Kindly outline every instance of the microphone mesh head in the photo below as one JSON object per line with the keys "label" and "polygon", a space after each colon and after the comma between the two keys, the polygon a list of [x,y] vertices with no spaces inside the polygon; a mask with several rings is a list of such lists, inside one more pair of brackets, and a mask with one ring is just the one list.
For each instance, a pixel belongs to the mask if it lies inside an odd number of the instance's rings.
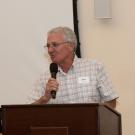
{"label": "microphone mesh head", "polygon": [[57,73],[58,71],[58,67],[56,63],[51,63],[50,66],[50,72],[53,73]]}

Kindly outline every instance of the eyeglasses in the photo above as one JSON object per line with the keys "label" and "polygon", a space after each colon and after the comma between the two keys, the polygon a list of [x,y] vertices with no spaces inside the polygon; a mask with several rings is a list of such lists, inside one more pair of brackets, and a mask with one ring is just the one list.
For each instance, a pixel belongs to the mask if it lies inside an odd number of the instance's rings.
{"label": "eyeglasses", "polygon": [[56,48],[61,45],[67,43],[69,43],[69,41],[63,41],[65,42],[61,42],[57,43],[58,42],[47,43],[44,47],[44,48],[48,48],[53,47],[51,48]]}

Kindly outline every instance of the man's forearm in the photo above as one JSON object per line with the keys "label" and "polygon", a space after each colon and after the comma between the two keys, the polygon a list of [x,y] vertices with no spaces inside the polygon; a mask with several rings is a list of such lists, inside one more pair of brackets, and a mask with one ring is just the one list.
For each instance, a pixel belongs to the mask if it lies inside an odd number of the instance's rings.
{"label": "man's forearm", "polygon": [[46,104],[48,102],[48,98],[46,96],[42,96],[41,98],[32,103],[33,104]]}

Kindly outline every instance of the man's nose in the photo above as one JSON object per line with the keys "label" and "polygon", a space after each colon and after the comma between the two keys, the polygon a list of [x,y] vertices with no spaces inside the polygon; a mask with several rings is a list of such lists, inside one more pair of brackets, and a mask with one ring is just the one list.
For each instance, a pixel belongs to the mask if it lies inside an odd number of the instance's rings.
{"label": "man's nose", "polygon": [[48,49],[49,54],[50,53],[54,51],[54,47],[53,46],[49,46]]}

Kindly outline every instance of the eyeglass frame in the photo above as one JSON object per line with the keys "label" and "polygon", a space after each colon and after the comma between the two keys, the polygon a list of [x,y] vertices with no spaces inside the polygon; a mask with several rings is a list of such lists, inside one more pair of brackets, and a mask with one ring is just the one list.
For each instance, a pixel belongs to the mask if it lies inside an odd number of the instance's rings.
{"label": "eyeglass frame", "polygon": [[57,42],[47,43],[44,47],[44,48],[48,48],[53,47],[51,48],[56,48],[63,44],[68,43],[72,43],[69,41],[64,41],[62,42]]}

